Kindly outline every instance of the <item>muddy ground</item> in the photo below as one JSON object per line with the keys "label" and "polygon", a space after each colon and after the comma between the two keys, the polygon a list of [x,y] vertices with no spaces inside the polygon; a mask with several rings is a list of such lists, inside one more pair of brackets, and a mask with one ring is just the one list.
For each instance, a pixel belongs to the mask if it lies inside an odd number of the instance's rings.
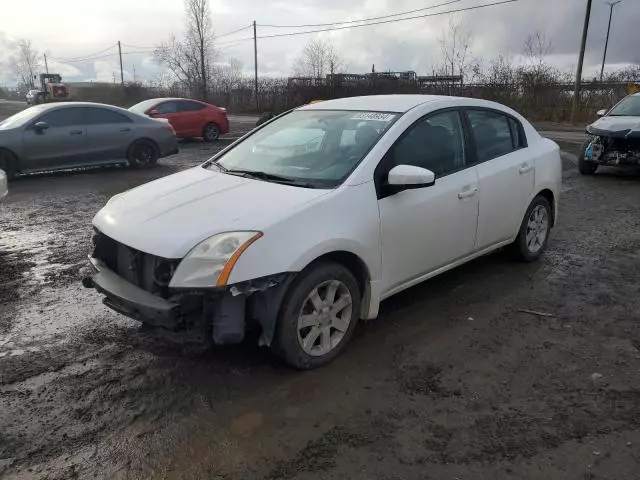
{"label": "muddy ground", "polygon": [[[0,206],[0,476],[10,479],[124,478],[283,479],[640,479],[640,214],[640,174],[605,170],[591,178],[579,176],[571,162],[566,162],[560,218],[544,260],[532,265],[513,264],[502,252],[483,258],[386,301],[377,320],[361,324],[349,349],[336,362],[316,372],[294,372],[253,342],[206,352],[193,345],[181,345],[108,310],[96,293],[80,287],[78,271],[90,250],[90,219],[112,194],[185,168],[208,158],[218,147],[195,142],[182,145],[182,154],[163,160],[156,170],[139,172],[114,169],[25,177],[10,184],[11,193]],[[235,120],[236,132],[248,124]]]}

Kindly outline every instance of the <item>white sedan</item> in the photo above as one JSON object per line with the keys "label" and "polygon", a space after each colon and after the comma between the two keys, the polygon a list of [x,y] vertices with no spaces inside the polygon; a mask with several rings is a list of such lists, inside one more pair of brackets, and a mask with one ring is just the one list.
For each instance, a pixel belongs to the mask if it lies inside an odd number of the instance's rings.
{"label": "white sedan", "polygon": [[382,300],[450,269],[502,247],[509,247],[522,261],[536,261],[544,251],[558,214],[562,164],[557,144],[541,137],[527,120],[509,108],[489,101],[437,96],[393,95],[342,99],[307,105],[267,122],[202,165],[147,184],[113,197],[94,219],[93,274],[82,281],[104,295],[106,306],[135,319],[179,331],[197,330],[214,344],[240,342],[251,324],[261,328],[261,340],[296,368],[315,368],[332,360],[346,347],[358,320],[376,318]]}
{"label": "white sedan", "polygon": [[8,191],[7,175],[6,174],[3,170],[0,170],[0,199],[4,198],[7,195]]}

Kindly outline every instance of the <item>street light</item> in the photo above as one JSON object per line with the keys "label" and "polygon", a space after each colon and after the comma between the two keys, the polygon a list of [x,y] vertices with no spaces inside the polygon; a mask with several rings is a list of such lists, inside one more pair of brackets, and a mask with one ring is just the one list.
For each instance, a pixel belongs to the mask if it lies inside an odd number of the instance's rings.
{"label": "street light", "polygon": [[623,0],[618,0],[613,2],[606,2],[610,7],[610,14],[608,26],[606,39],[601,71],[600,76],[600,83],[602,83],[608,47],[609,38],[611,26],[613,10],[615,6],[619,4]]}

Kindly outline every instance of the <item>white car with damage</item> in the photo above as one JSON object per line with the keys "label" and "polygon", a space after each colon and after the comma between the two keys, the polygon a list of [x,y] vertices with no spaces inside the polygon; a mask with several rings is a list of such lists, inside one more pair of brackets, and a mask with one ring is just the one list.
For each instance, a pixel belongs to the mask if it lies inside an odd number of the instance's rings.
{"label": "white car with damage", "polygon": [[598,111],[599,120],[586,127],[587,137],[579,157],[579,171],[585,175],[593,175],[600,166],[629,167],[640,167],[640,93],[626,96],[610,110],[602,110]]}
{"label": "white car with damage", "polygon": [[206,338],[217,344],[240,342],[251,325],[261,328],[261,343],[270,346],[290,364],[302,369],[325,365],[345,348],[359,320],[376,318],[382,300],[445,271],[500,248],[509,247],[524,261],[534,261],[544,252],[550,232],[557,219],[561,181],[561,163],[558,145],[541,137],[527,120],[507,107],[488,101],[440,96],[394,95],[340,99],[303,106],[267,122],[201,165],[114,196],[93,220],[95,249],[90,261],[96,271],[83,279],[84,285],[104,294],[107,306],[134,319],[174,330],[205,332]]}

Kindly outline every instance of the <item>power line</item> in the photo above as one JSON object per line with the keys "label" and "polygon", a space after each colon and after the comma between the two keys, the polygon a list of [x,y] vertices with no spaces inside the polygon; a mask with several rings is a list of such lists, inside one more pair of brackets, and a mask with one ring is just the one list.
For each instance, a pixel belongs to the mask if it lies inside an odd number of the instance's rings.
{"label": "power line", "polygon": [[403,12],[399,13],[367,18],[356,20],[336,22],[312,24],[292,25],[283,25],[257,24],[261,27],[280,28],[292,28],[315,27],[320,27],[345,24],[350,23],[359,23],[406,15],[422,11],[429,10],[452,4],[461,2],[463,0],[451,0],[446,2],[431,6]]}
{"label": "power line", "polygon": [[123,43],[122,46],[125,47],[140,49],[146,49],[153,50],[157,48],[158,47],[152,46],[142,46],[126,44]]}
{"label": "power line", "polygon": [[[378,21],[369,23],[329,28],[286,33],[281,34],[265,35],[257,37],[259,39],[264,39],[293,36],[332,31],[386,24],[399,22],[417,19],[437,16],[462,12],[517,2],[518,0],[503,0],[496,2],[468,7],[440,12],[425,14],[397,19]],[[253,40],[253,37],[244,37],[246,38],[235,40],[234,42]],[[218,45],[224,45],[224,42]]]}
{"label": "power line", "polygon": [[[106,54],[82,59],[65,61],[65,63],[81,63],[89,61],[97,60],[110,57],[117,57],[120,53],[113,53],[111,54]],[[146,54],[150,53],[147,51],[131,51],[127,52],[122,52],[122,55]]]}
{"label": "power line", "polygon": [[80,56],[70,57],[53,57],[51,56],[48,58],[61,61],[67,61],[67,62],[94,56],[105,52],[115,47],[118,44],[112,44],[110,46],[96,52],[91,53]]}
{"label": "power line", "polygon": [[250,25],[240,28],[236,30],[219,35],[215,35],[215,37],[216,39],[221,38],[228,36],[230,36],[241,31],[249,29],[253,27],[253,24],[250,24]]}

